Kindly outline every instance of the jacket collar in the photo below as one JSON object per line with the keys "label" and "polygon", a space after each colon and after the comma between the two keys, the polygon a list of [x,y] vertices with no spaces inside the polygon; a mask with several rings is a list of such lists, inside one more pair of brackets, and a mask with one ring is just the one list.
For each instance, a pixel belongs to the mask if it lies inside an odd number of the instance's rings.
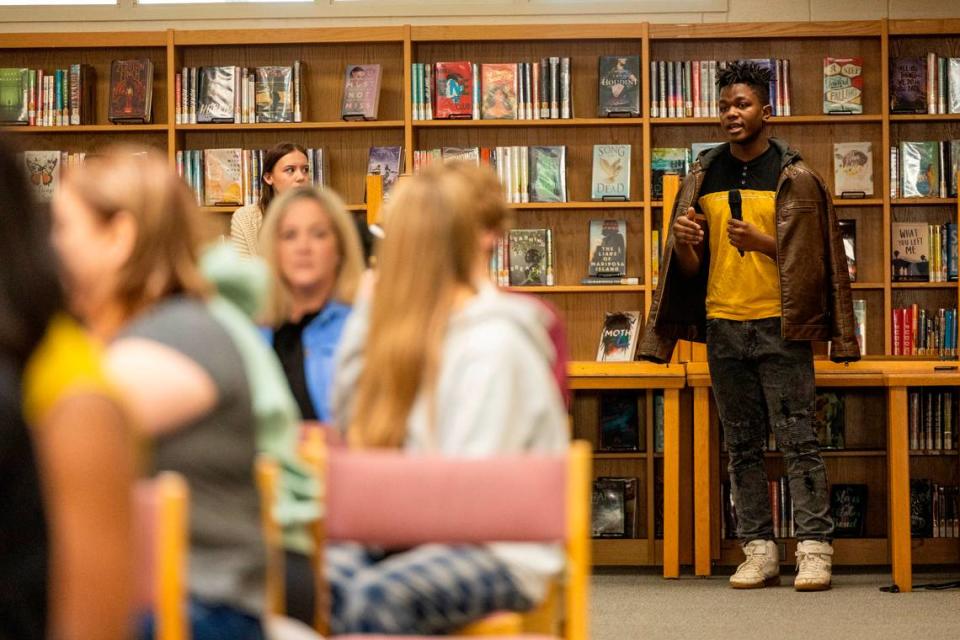
{"label": "jacket collar", "polygon": [[[781,172],[789,165],[802,159],[799,152],[795,149],[791,148],[787,143],[775,137],[769,137],[770,144],[777,148],[781,155]],[[723,143],[701,153],[694,165],[692,171],[695,172],[699,170],[705,173],[708,169],[711,163],[729,148],[729,143]]]}

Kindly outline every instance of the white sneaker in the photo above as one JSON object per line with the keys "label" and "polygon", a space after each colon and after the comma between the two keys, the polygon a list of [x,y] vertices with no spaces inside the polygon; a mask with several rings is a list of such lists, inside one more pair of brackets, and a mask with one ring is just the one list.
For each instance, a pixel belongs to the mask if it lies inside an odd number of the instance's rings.
{"label": "white sneaker", "polygon": [[796,591],[820,591],[830,589],[831,584],[833,547],[830,543],[811,540],[798,542],[796,554],[797,562],[797,574],[794,585]]}
{"label": "white sneaker", "polygon": [[737,569],[734,575],[730,579],[731,587],[737,589],[752,589],[778,585],[780,581],[779,570],[779,555],[776,543],[771,540],[753,540],[744,545],[743,549],[746,559]]}

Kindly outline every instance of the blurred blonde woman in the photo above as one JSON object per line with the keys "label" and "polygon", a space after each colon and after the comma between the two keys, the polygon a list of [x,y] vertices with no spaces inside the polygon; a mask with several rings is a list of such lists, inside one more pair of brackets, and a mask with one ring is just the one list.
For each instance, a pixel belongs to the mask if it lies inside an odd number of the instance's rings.
{"label": "blurred blonde woman", "polygon": [[[185,476],[191,489],[189,574],[190,612],[193,640],[217,639],[260,640],[263,636],[260,620],[264,596],[264,555],[259,526],[259,502],[252,475],[255,452],[255,426],[250,390],[240,353],[226,331],[211,314],[206,303],[211,288],[198,270],[197,235],[192,223],[199,215],[186,187],[168,168],[165,158],[152,151],[144,153],[132,148],[113,148],[68,174],[53,202],[54,244],[63,265],[71,306],[92,332],[105,342],[108,377],[122,393],[137,424],[150,441],[149,471],[174,470]],[[145,619],[141,637],[152,637],[153,621]]]}
{"label": "blurred blonde woman", "polygon": [[[267,301],[267,335],[280,362],[304,420],[330,423],[332,418],[329,399],[334,373],[334,354],[349,314],[364,265],[363,254],[354,221],[337,195],[330,189],[322,191],[311,187],[299,187],[281,194],[270,206],[260,236],[261,252],[270,269],[272,282]],[[286,614],[311,624],[314,617],[314,580],[309,555],[289,544],[286,559]]]}
{"label": "blurred blonde woman", "polygon": [[[337,425],[346,429],[351,446],[401,448],[414,452],[433,451],[451,455],[474,456],[563,451],[568,443],[566,412],[550,370],[555,354],[545,330],[542,309],[517,296],[502,293],[490,285],[483,232],[502,226],[509,213],[494,173],[477,168],[437,166],[399,184],[384,212],[386,236],[378,254],[378,276],[369,305],[359,303],[347,325],[337,362],[337,376],[333,398]],[[562,556],[556,547],[528,544],[494,544],[482,546],[429,545],[385,558],[371,550],[341,549],[327,555],[333,589],[333,630],[338,633],[445,634],[496,610],[526,610],[542,599],[549,579],[562,569]]]}

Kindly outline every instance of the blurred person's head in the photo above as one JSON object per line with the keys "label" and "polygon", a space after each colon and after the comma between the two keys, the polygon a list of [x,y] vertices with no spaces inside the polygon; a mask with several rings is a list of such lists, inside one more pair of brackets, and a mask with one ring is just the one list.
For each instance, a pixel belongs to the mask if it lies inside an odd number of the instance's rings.
{"label": "blurred person's head", "polygon": [[209,288],[197,265],[199,240],[195,224],[199,213],[189,188],[169,168],[165,158],[155,151],[116,145],[95,156],[88,156],[83,166],[67,173],[52,203],[54,245],[60,257],[64,278],[73,310],[99,333],[106,329],[105,320],[109,315],[109,332],[116,330],[131,317],[169,295],[178,294],[203,296]]}
{"label": "blurred person's head", "polygon": [[488,277],[484,240],[485,233],[502,227],[509,214],[497,177],[490,171],[462,163],[433,166],[416,176],[399,182],[383,212],[385,235],[377,250],[379,276],[374,290],[365,358],[366,366],[358,384],[356,418],[348,434],[352,445],[368,447],[399,447],[405,442],[407,417],[420,390],[432,395],[440,366],[441,349],[450,316],[465,299],[476,293],[480,279]]}
{"label": "blurred person's head", "polygon": [[50,247],[48,219],[37,210],[22,164],[5,138],[0,137],[0,253],[3,257],[0,266],[0,355],[12,358],[18,366],[22,366],[45,332],[49,319],[61,306],[61,290],[56,269],[56,259]]}
{"label": "blurred person's head", "polygon": [[259,203],[261,212],[265,215],[274,198],[292,188],[311,184],[310,167],[306,149],[299,144],[291,142],[283,142],[275,145],[265,153],[262,167],[261,194]]}
{"label": "blurred person's head", "polygon": [[273,279],[267,310],[267,321],[275,325],[320,308],[330,297],[351,305],[364,267],[364,260],[355,222],[339,197],[331,190],[320,190],[310,187],[299,187],[286,192],[273,201],[266,215],[260,238],[261,251],[270,268]]}

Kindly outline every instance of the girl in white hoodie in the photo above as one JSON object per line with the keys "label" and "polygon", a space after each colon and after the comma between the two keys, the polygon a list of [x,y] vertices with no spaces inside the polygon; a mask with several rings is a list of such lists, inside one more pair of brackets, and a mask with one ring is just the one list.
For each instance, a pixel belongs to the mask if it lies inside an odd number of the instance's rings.
{"label": "girl in white hoodie", "polygon": [[[355,447],[402,447],[411,452],[433,451],[454,456],[491,456],[527,452],[556,453],[565,450],[569,438],[564,404],[550,369],[555,354],[544,327],[544,311],[533,302],[497,291],[489,282],[487,257],[482,249],[482,231],[502,225],[509,215],[498,181],[491,171],[461,165],[435,167],[398,185],[384,213],[386,236],[378,255],[379,273],[370,302],[359,302],[345,328],[338,357],[333,395],[335,421]],[[333,591],[333,632],[445,634],[497,610],[527,610],[543,599],[549,580],[562,569],[561,549],[546,545],[502,543],[479,546],[428,545],[385,558],[373,551],[347,547],[331,550],[328,569]]]}

